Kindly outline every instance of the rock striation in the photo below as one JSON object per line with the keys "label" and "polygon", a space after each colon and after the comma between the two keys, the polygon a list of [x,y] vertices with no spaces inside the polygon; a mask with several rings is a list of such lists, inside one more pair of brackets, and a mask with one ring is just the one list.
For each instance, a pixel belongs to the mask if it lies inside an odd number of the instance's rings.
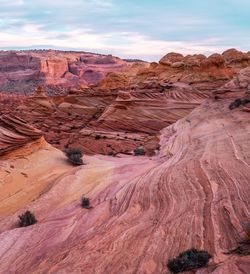
{"label": "rock striation", "polygon": [[23,120],[17,117],[13,116],[6,115],[2,115],[1,117],[0,115],[0,156],[25,145],[33,141],[40,139],[42,135],[41,131],[36,129],[29,125]]}
{"label": "rock striation", "polygon": [[[249,189],[250,163],[249,139],[250,129],[249,112],[243,111],[248,105],[230,110],[228,106],[235,99],[245,95],[243,90],[221,93],[219,99],[208,98],[186,116],[161,131],[159,153],[153,157],[142,157],[124,156],[120,158],[97,155],[84,157],[85,166],[73,167],[68,164],[63,153],[46,144],[24,156],[20,151],[0,158],[1,172],[0,233],[0,273],[33,273],[145,273],[152,274],[169,273],[166,266],[168,260],[175,257],[181,252],[192,247],[207,250],[213,257],[208,266],[193,272],[198,274],[224,274],[231,273],[248,274],[250,267],[250,256],[227,255],[227,251],[235,248],[246,235],[246,225],[250,221]],[[28,209],[34,213],[38,221],[35,225],[25,228],[17,228],[16,224],[17,216]],[[83,209],[80,204],[80,200],[83,195],[90,198],[92,209]],[[131,98],[126,95],[120,95],[123,100]],[[16,178],[22,178],[19,184],[15,182]]]}
{"label": "rock striation", "polygon": [[[225,96],[225,88],[229,91],[248,88],[249,54],[232,49],[226,51],[222,54],[214,54],[208,57],[201,55],[189,55],[185,56],[175,53],[170,53],[163,57],[159,63],[133,62],[124,61],[116,57],[78,52],[42,51],[4,52],[0,54],[7,71],[2,73],[23,72],[30,70],[35,70],[39,63],[39,80],[36,84],[43,78],[42,85],[34,87],[32,96],[9,95],[5,93],[0,93],[0,113],[13,114],[28,121],[35,127],[41,130],[49,143],[62,150],[71,147],[78,147],[88,154],[100,153],[105,155],[132,154],[137,147],[142,146],[146,149],[147,155],[153,155],[158,149],[159,131],[169,125],[184,117],[210,97],[220,97],[220,94],[214,94],[215,89]],[[58,92],[59,87],[68,87],[67,94]],[[10,81],[15,85],[19,83],[18,88],[22,88],[22,83]],[[85,74],[84,82],[79,86],[79,82]],[[3,56],[8,54],[13,56],[9,59]],[[47,96],[51,89],[53,96]],[[30,77],[28,84],[34,83]],[[96,73],[103,77],[95,77]]]}

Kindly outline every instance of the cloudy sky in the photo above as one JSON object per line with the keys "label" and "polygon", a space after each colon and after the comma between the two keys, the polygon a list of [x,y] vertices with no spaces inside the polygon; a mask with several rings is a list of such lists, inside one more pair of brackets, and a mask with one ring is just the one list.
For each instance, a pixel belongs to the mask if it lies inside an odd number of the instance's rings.
{"label": "cloudy sky", "polygon": [[185,54],[192,53],[203,53],[208,55],[214,52],[221,52],[227,48],[235,47],[246,51],[250,50],[250,0],[244,0],[131,0],[0,0],[0,49],[4,50],[9,49],[50,48],[69,50],[79,50],[111,54],[126,58],[138,58],[156,62],[163,55],[171,51],[180,52]]}

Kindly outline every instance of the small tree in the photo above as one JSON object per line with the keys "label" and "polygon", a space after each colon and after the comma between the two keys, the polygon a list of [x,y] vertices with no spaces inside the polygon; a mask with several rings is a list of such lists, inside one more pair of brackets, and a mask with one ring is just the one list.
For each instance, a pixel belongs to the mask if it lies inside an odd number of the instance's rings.
{"label": "small tree", "polygon": [[83,157],[81,150],[79,149],[67,149],[69,150],[65,150],[65,153],[68,158],[69,161],[74,165],[83,165],[82,155]]}
{"label": "small tree", "polygon": [[200,251],[196,249],[190,249],[186,251],[179,254],[175,259],[169,260],[167,266],[169,270],[173,273],[179,273],[181,272],[199,268],[207,266],[209,260],[212,256],[206,251]]}
{"label": "small tree", "polygon": [[21,215],[19,215],[19,227],[24,227],[32,225],[36,223],[37,221],[34,215],[34,214],[29,211],[27,211]]}
{"label": "small tree", "polygon": [[140,146],[134,149],[134,155],[137,156],[142,156],[146,154],[145,150],[143,146]]}
{"label": "small tree", "polygon": [[86,197],[82,197],[81,200],[81,205],[83,208],[90,209],[91,208],[90,203],[90,199]]}

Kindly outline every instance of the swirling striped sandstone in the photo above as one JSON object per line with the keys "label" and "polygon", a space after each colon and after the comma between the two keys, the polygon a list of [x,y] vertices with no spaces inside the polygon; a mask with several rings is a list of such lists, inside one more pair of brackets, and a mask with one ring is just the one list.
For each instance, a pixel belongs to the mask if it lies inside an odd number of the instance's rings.
{"label": "swirling striped sandstone", "polygon": [[[250,165],[249,136],[250,132],[249,113],[243,112],[241,108],[229,111],[228,106],[232,99],[227,99],[214,102],[208,101],[196,109],[188,116],[162,131],[160,154],[153,159],[141,157],[120,159],[97,156],[86,158],[87,165],[79,168],[74,168],[62,173],[62,177],[55,180],[50,189],[44,192],[31,203],[13,214],[6,213],[1,219],[1,226],[5,231],[0,234],[1,272],[33,273],[167,273],[165,262],[189,247],[205,248],[214,256],[209,268],[197,271],[197,273],[218,273],[222,274],[249,273],[250,265],[250,257],[225,256],[223,252],[235,246],[240,238],[244,237],[243,222],[249,221],[250,216],[248,179],[250,175]],[[27,228],[10,229],[19,213],[27,207],[36,213],[39,223]],[[83,193],[90,197],[94,208],[90,210],[80,208],[79,199]],[[55,154],[48,152],[51,158],[56,158]]]}
{"label": "swirling striped sandstone", "polygon": [[163,128],[171,124],[190,113],[193,109],[202,103],[205,99],[209,97],[209,94],[205,92],[201,92],[185,84],[174,84],[171,89],[166,89],[158,83],[156,83],[156,87],[151,87],[151,84],[146,84],[145,88],[138,87],[135,91],[127,91],[118,93],[116,100],[110,105],[96,122],[91,122],[91,128],[102,130],[109,130],[133,132],[138,132],[150,134],[156,134]]}
{"label": "swirling striped sandstone", "polygon": [[23,120],[17,117],[12,116],[8,115],[3,115],[1,116],[0,117],[0,155],[2,155],[17,148],[36,140],[42,137],[42,132],[34,128],[29,125]]}

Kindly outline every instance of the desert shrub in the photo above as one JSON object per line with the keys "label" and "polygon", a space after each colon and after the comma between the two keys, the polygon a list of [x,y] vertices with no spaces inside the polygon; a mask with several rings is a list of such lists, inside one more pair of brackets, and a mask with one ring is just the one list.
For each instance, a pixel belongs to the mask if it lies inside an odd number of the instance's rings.
{"label": "desert shrub", "polygon": [[159,150],[160,150],[160,146],[161,148],[160,144],[157,144],[156,148],[154,149]]}
{"label": "desert shrub", "polygon": [[36,223],[37,221],[34,215],[29,211],[27,211],[21,215],[19,215],[19,227],[24,227],[32,225]]}
{"label": "desert shrub", "polygon": [[181,272],[199,268],[207,266],[208,263],[211,256],[207,251],[200,251],[196,249],[190,249],[186,251],[179,254],[175,259],[169,260],[167,266],[169,270],[173,273],[179,273]]}
{"label": "desert shrub", "polygon": [[116,153],[113,151],[109,151],[107,155],[110,156],[115,156]]}
{"label": "desert shrub", "polygon": [[91,208],[90,203],[90,199],[86,197],[82,197],[81,200],[81,205],[82,207],[87,209]]}
{"label": "desert shrub", "polygon": [[229,105],[229,109],[232,110],[239,107],[242,103],[241,99],[237,98],[239,99],[237,99],[234,101]]}
{"label": "desert shrub", "polygon": [[100,140],[101,139],[101,135],[97,134],[96,136],[95,134],[95,140]]}
{"label": "desert shrub", "polygon": [[81,165],[83,164],[82,155],[83,157],[81,150],[79,149],[67,149],[69,150],[65,150],[65,153],[68,158],[69,162],[70,162],[74,165]]}
{"label": "desert shrub", "polygon": [[145,155],[145,150],[143,146],[140,146],[134,149],[134,155],[137,156],[141,156]]}
{"label": "desert shrub", "polygon": [[250,99],[248,98],[241,99],[239,98],[237,99],[230,104],[229,107],[230,110],[237,108],[241,105],[244,105],[249,103],[250,101]]}

